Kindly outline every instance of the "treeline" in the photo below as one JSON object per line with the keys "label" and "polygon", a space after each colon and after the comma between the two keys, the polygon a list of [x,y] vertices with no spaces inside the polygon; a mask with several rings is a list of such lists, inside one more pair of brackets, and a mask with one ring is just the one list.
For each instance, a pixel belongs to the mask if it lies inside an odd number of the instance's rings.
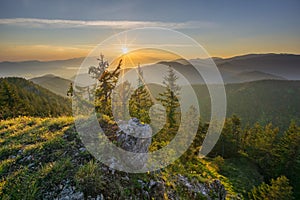
{"label": "treeline", "polygon": [[20,116],[34,116],[45,117],[67,115],[71,115],[71,101],[66,98],[57,95],[23,78],[11,77],[7,78],[0,78],[0,119],[5,119],[12,118]]}

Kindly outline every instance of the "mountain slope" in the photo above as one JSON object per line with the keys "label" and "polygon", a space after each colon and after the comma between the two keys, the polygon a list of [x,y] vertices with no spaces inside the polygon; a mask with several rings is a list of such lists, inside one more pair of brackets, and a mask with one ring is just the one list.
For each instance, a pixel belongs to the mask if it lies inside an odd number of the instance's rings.
{"label": "mountain slope", "polygon": [[[264,124],[271,122],[275,125],[284,128],[289,124],[291,119],[294,119],[300,122],[300,81],[295,81],[281,80],[283,78],[259,72],[246,72],[239,75],[250,81],[254,76],[259,77],[262,79],[271,79],[269,80],[262,80],[242,83],[226,84],[225,87],[227,98],[227,116],[229,117],[234,114],[235,114],[242,118],[244,122],[252,124],[258,121]],[[198,99],[200,103],[200,109],[202,118],[208,121],[210,114],[210,99],[206,84],[192,84],[192,86],[198,95]],[[156,84],[149,84],[148,86],[153,97],[158,97],[158,94],[163,92],[164,88]],[[183,84],[181,94],[184,95],[189,95],[187,88]],[[60,89],[60,87],[52,87],[54,91]],[[65,90],[62,90],[61,94],[65,96]],[[183,105],[185,109],[189,108],[189,105]],[[145,71],[150,73],[150,69]],[[46,85],[44,86],[48,88],[50,86]]]}
{"label": "mountain slope", "polygon": [[[84,192],[98,199],[209,199],[221,195],[231,199],[237,198],[237,192],[251,189],[251,184],[258,185],[261,181],[261,176],[249,161],[239,162],[244,164],[243,168],[234,165],[235,178],[225,177],[218,172],[218,167],[213,159],[201,159],[197,157],[193,160],[184,162],[179,160],[165,168],[151,173],[133,174],[116,171],[95,160],[83,145],[78,134],[75,129],[72,117],[47,118],[22,117],[9,120],[0,121],[0,191],[0,199],[84,199]],[[232,181],[245,183],[235,187]],[[230,169],[232,162],[228,160]]]}
{"label": "mountain slope", "polygon": [[25,115],[30,116],[50,116],[71,115],[71,101],[55,94],[46,89],[39,86],[25,79],[21,78],[0,78],[0,119],[3,119]]}
{"label": "mountain slope", "polygon": [[247,71],[258,71],[275,75],[280,76],[289,80],[300,80],[300,55],[286,54],[251,54],[247,55],[239,56],[220,60],[216,60],[216,64],[221,71],[225,71],[233,73],[239,73]]}
{"label": "mountain slope", "polygon": [[[261,81],[233,84],[229,84],[225,85],[227,100],[227,116],[229,117],[235,114],[241,118],[246,123],[252,124],[258,122],[262,124],[271,123],[282,128],[286,128],[292,119],[299,123],[300,121],[300,81],[270,80],[261,80]],[[201,116],[208,121],[210,114],[210,98],[206,85],[195,85],[194,89],[198,91],[198,97],[200,104]]]}
{"label": "mountain slope", "polygon": [[300,122],[300,81],[295,81],[265,80],[236,85],[234,84],[226,86],[227,93],[227,97],[229,114],[233,114],[235,113],[241,117],[244,121],[255,122],[259,122],[265,124],[270,122],[278,126],[283,127],[288,125],[292,119],[297,120],[295,121]]}
{"label": "mountain slope", "polygon": [[[291,120],[296,120],[296,122],[300,123],[300,81],[274,80],[262,80],[260,81],[248,82],[244,83],[226,84],[225,86],[227,102],[227,117],[230,117],[234,114],[241,118],[244,123],[252,124],[258,122],[264,125],[270,123],[281,128],[287,128]],[[207,87],[205,84],[191,85],[196,92],[199,103],[201,118],[205,121],[209,121],[211,112],[211,101]],[[153,97],[158,97],[158,95],[164,91],[163,87],[157,84],[148,84],[147,87],[151,92]],[[187,90],[187,86],[182,86],[180,94],[183,95],[188,96]],[[185,111],[192,103],[186,102],[187,105],[181,105]]]}
{"label": "mountain slope", "polygon": [[40,77],[37,77],[30,79],[29,80],[36,84],[48,89],[53,92],[64,97],[66,96],[67,91],[69,88],[71,81],[67,79],[61,78],[61,77],[50,74],[45,75]]}
{"label": "mountain slope", "polygon": [[[215,63],[218,68],[223,79],[224,83],[241,83],[262,80],[300,80],[300,55],[284,54],[251,54],[247,55],[239,56],[226,59],[218,58],[214,58]],[[150,76],[150,78],[159,76],[163,68],[159,65],[170,66],[183,76],[192,84],[203,84],[204,82],[202,76],[191,64],[199,66],[200,73],[204,73],[209,72],[211,63],[208,59],[192,59],[188,61],[181,59],[171,61],[162,61],[155,64],[142,66],[145,75],[145,79]]]}
{"label": "mountain slope", "polygon": [[247,72],[242,72],[237,74],[232,77],[231,77],[224,82],[230,83],[234,83],[251,82],[261,80],[286,80],[285,78],[278,76],[263,72],[257,71],[245,71]]}

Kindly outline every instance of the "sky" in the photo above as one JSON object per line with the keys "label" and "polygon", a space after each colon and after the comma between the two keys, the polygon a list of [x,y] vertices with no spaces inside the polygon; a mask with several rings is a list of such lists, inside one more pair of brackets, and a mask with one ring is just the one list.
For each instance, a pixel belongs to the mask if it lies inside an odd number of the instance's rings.
{"label": "sky", "polygon": [[264,0],[242,1],[238,0],[218,1],[214,0],[210,1],[193,0],[189,1],[174,1],[113,0],[109,1],[75,0],[71,1],[61,0],[44,1],[40,0],[1,0],[0,5],[0,61],[49,60],[56,60],[87,56],[90,51],[99,43],[117,33],[135,28],[150,27],[159,27],[172,29],[183,33],[192,38],[205,48],[210,56],[221,57],[228,57],[251,53],[287,53],[300,54],[300,1],[296,0]]}

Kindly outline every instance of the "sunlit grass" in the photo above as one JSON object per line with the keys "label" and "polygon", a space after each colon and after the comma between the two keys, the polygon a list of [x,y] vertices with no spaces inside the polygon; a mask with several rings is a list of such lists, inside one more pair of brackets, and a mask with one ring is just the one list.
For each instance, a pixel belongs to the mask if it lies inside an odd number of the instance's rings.
{"label": "sunlit grass", "polygon": [[[79,184],[78,188],[84,187],[80,181],[76,182],[75,176],[81,173],[79,171],[80,166],[85,166],[92,158],[88,152],[83,153],[78,150],[78,137],[74,127],[74,119],[71,117],[47,118],[41,118],[21,117],[0,122],[0,199],[10,198],[6,194],[14,193],[13,198],[22,199],[43,199],[42,191],[48,191],[60,185],[62,181],[69,180],[73,181],[73,185]],[[204,184],[214,179],[219,179],[225,187],[229,196],[233,197],[238,193],[243,191],[236,191],[237,185],[242,181],[247,179],[251,182],[254,177],[248,177],[243,173],[241,168],[238,169],[238,174],[231,172],[237,165],[233,162],[211,159],[201,159],[194,156],[192,159],[184,161],[180,159],[158,172],[154,172],[143,174],[125,175],[131,177],[127,182],[123,180],[121,175],[116,174],[111,177],[105,177],[107,174],[103,173],[102,176],[106,179],[114,178],[115,181],[106,185],[98,180],[94,184],[101,184],[101,189],[111,191],[129,198],[138,188],[142,190],[138,180],[142,180],[146,182],[153,180],[163,181],[167,191],[168,190],[176,191],[182,199],[190,198],[192,194],[187,194],[186,188],[178,183],[178,174],[182,175],[188,178],[191,182],[195,181]],[[164,196],[168,197],[166,191]],[[32,155],[32,158],[27,158]]]}
{"label": "sunlit grass", "polygon": [[17,158],[8,158],[10,159],[2,160],[0,163],[0,175],[5,175],[7,172],[10,166],[14,163],[15,163],[16,159]]}
{"label": "sunlit grass", "polygon": [[21,144],[16,144],[12,143],[10,144],[1,146],[0,149],[0,158],[2,159],[6,159],[10,156],[15,154],[19,151],[17,150],[20,150],[22,146]]}
{"label": "sunlit grass", "polygon": [[[41,188],[47,191],[47,187],[55,187],[51,184],[59,184],[60,181],[73,173],[73,168],[69,158],[61,157],[62,154],[68,146],[66,145],[62,137],[64,132],[68,130],[74,121],[72,117],[46,118],[22,117],[18,117],[18,118],[0,121],[0,141],[1,145],[0,150],[0,195],[1,199],[8,199],[12,198],[19,199],[34,199],[41,195],[39,192]],[[30,169],[26,166],[31,163],[35,165],[35,169]],[[39,157],[45,160],[38,161]],[[31,155],[32,158],[26,158]]]}

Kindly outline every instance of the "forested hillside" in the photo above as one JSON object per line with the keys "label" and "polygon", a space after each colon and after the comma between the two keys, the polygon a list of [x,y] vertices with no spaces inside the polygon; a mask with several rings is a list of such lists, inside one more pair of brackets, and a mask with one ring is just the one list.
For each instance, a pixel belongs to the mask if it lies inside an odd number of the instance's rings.
{"label": "forested hillside", "polygon": [[[227,101],[227,117],[230,117],[235,114],[241,118],[243,122],[243,125],[252,124],[258,122],[264,125],[270,123],[283,129],[287,129],[292,119],[299,123],[300,121],[300,81],[274,80],[262,80],[253,82],[230,84],[226,84],[225,86]],[[206,85],[202,84],[192,86],[196,92],[199,102],[201,119],[204,121],[209,121],[211,109],[211,101],[208,90]],[[159,95],[164,89],[163,87],[156,84],[148,84],[148,87],[154,97]],[[187,87],[183,86],[179,95],[188,95],[190,94],[184,93]]]}
{"label": "forested hillside", "polygon": [[300,81],[292,81],[270,80],[266,80],[260,81],[238,84],[233,84],[225,86],[227,95],[228,109],[227,116],[230,116],[234,114],[238,115],[243,121],[243,122],[252,124],[256,122],[264,124],[272,123],[272,124],[281,128],[286,129],[292,120],[294,120],[299,123],[300,121]]}
{"label": "forested hillside", "polygon": [[19,116],[39,116],[44,117],[48,116],[52,116],[71,115],[71,101],[68,99],[55,94],[46,89],[39,86],[23,78],[0,78],[0,119],[4,119],[11,118]]}
{"label": "forested hillside", "polygon": [[[241,118],[245,124],[251,124],[258,122],[265,125],[271,123],[276,126],[286,129],[291,121],[291,120],[295,120],[296,122],[300,122],[300,81],[269,80],[263,80],[254,82],[235,84],[229,84],[225,85],[227,100],[227,116],[229,117],[235,114]],[[195,85],[194,87],[198,92],[198,96],[203,119],[207,120],[210,115],[210,98],[206,85]]]}

